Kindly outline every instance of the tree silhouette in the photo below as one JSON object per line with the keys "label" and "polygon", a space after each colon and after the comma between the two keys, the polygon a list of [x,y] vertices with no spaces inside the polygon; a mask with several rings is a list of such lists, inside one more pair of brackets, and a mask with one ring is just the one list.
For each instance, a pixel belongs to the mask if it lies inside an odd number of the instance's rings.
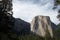
{"label": "tree silhouette", "polygon": [[[7,40],[8,38],[11,39],[10,37],[12,32],[11,31],[11,30],[14,25],[14,20],[15,20],[13,16],[12,8],[13,4],[12,6],[12,0],[0,0],[0,40],[2,39]],[[5,36],[7,39],[4,39]],[[2,36],[3,36],[3,37],[2,38]]]}
{"label": "tree silhouette", "polygon": [[4,32],[5,33],[9,32],[14,23],[14,21],[12,21],[13,17],[12,6],[12,0],[1,0],[0,3],[0,32]]}
{"label": "tree silhouette", "polygon": [[[60,5],[60,0],[53,0],[55,1],[54,4],[54,9],[57,8],[58,5]],[[57,17],[57,19],[58,17],[60,21],[60,10],[59,8],[58,13],[59,13]]]}

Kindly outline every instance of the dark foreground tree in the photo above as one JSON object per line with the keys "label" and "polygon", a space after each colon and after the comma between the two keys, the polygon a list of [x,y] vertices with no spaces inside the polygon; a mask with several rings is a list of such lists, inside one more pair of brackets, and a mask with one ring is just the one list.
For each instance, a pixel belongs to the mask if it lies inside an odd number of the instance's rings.
{"label": "dark foreground tree", "polygon": [[[13,19],[15,18],[13,18],[12,5],[12,0],[0,0],[0,40],[8,40],[8,37],[12,36],[10,35],[11,33],[11,29],[14,25],[14,20]],[[9,40],[10,40],[10,39],[9,38]],[[11,40],[12,40],[12,39],[11,38]]]}
{"label": "dark foreground tree", "polygon": [[12,0],[4,0],[0,1],[0,31],[3,32],[8,32],[11,26],[12,25],[13,25],[11,21],[13,17],[12,16],[13,12],[12,14]]}

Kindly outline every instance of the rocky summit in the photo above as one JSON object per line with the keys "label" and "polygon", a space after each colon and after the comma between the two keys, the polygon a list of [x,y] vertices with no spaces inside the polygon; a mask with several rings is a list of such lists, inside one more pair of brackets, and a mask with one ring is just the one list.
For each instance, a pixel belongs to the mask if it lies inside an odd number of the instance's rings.
{"label": "rocky summit", "polygon": [[31,31],[36,34],[42,37],[47,37],[45,36],[49,37],[48,36],[53,38],[53,31],[56,27],[54,23],[52,23],[49,17],[50,16],[37,16],[33,18],[31,22]]}

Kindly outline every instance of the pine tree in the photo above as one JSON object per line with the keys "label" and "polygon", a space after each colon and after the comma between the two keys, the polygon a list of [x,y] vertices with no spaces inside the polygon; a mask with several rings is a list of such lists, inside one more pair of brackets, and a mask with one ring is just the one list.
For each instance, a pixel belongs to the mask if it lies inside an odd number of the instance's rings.
{"label": "pine tree", "polygon": [[5,33],[9,32],[9,31],[14,23],[12,20],[13,18],[12,5],[12,0],[1,0],[0,3],[0,32],[4,32]]}
{"label": "pine tree", "polygon": [[16,33],[13,33],[11,29],[14,27],[15,18],[13,16],[12,8],[13,4],[12,6],[12,0],[0,0],[0,40],[16,40],[18,38],[10,37],[14,35],[15,36],[14,34]]}
{"label": "pine tree", "polygon": [[[60,6],[60,0],[54,0],[55,2],[54,3],[54,7],[55,5],[54,10],[59,4]],[[60,10],[59,8],[58,13],[59,13],[57,17],[57,19],[58,17],[60,21]]]}

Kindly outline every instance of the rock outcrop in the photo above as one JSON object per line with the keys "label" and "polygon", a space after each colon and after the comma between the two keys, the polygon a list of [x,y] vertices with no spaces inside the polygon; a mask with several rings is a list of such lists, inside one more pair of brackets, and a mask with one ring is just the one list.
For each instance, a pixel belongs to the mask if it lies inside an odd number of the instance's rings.
{"label": "rock outcrop", "polygon": [[24,20],[17,18],[15,18],[15,22],[13,27],[12,30],[14,32],[18,35],[23,35],[31,33],[30,32],[30,23],[24,21]]}
{"label": "rock outcrop", "polygon": [[54,23],[51,22],[49,17],[47,16],[36,16],[36,18],[35,16],[31,22],[31,31],[36,34],[42,37],[47,37],[45,36],[53,37],[53,29],[55,29],[54,26],[55,26]]}

